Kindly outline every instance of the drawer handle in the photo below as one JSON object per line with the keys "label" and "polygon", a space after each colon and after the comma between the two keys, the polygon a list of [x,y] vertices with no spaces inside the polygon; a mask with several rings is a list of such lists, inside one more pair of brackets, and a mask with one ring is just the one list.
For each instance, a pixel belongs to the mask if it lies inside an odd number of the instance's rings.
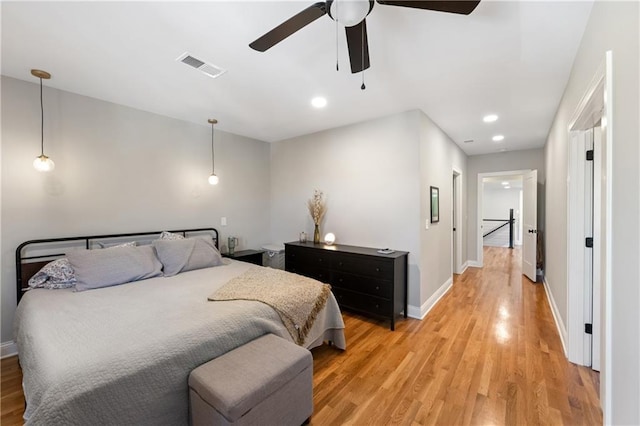
{"label": "drawer handle", "polygon": [[379,286],[375,286],[377,287],[374,289],[379,290]]}
{"label": "drawer handle", "polygon": [[380,272],[380,268],[377,267],[376,270],[376,272]]}

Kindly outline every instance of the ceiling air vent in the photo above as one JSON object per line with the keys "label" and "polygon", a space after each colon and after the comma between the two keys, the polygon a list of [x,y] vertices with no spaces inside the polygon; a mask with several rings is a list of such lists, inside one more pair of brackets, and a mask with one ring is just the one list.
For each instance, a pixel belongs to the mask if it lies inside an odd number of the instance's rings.
{"label": "ceiling air vent", "polygon": [[199,70],[205,74],[210,77],[215,78],[221,75],[226,72],[226,70],[211,64],[203,61],[192,56],[187,52],[186,52],[176,59],[176,60],[181,62],[194,68]]}
{"label": "ceiling air vent", "polygon": [[467,144],[468,143],[472,143],[475,141],[472,139],[467,140],[463,141],[463,143]]}

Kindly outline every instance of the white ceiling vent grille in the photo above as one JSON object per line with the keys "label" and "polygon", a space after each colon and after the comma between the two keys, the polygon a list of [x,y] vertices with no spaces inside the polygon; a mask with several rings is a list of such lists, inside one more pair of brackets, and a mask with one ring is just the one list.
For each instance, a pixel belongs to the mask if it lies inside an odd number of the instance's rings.
{"label": "white ceiling vent grille", "polygon": [[462,142],[466,144],[468,143],[472,143],[475,141],[472,139],[468,139],[470,140],[465,140]]}
{"label": "white ceiling vent grille", "polygon": [[205,74],[210,77],[215,78],[225,73],[226,70],[209,63],[207,63],[190,55],[188,52],[186,52],[176,59],[176,60],[181,62],[194,68],[199,70]]}

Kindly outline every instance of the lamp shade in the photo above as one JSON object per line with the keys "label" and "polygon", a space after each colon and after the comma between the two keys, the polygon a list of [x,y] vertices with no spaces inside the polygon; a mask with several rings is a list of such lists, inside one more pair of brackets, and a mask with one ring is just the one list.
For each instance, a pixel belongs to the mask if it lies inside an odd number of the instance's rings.
{"label": "lamp shade", "polygon": [[335,235],[332,233],[327,233],[324,238],[325,244],[329,245],[333,245],[335,242]]}
{"label": "lamp shade", "polygon": [[217,175],[213,174],[211,174],[208,179],[209,184],[213,185],[217,185],[219,183],[219,179]]}
{"label": "lamp shade", "polygon": [[351,27],[356,25],[363,21],[370,11],[371,7],[369,0],[335,0],[331,3],[330,12],[331,17],[338,22],[346,27]]}
{"label": "lamp shade", "polygon": [[37,171],[41,172],[45,172],[52,171],[55,167],[55,163],[50,158],[45,155],[41,155],[36,158],[33,162],[33,166]]}

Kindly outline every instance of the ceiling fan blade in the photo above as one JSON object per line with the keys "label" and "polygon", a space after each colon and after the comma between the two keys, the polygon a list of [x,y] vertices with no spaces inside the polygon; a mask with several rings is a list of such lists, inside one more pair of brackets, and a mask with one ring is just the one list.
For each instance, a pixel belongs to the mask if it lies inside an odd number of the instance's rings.
{"label": "ceiling fan blade", "polygon": [[262,52],[267,50],[304,27],[326,14],[326,4],[323,0],[310,6],[273,29],[248,45],[253,49]]}
{"label": "ceiling fan blade", "polygon": [[370,64],[369,60],[368,43],[366,25],[366,19],[356,25],[351,27],[345,27],[351,68],[352,73],[357,73],[369,68]]}
{"label": "ceiling fan blade", "polygon": [[467,0],[453,0],[449,1],[443,0],[439,1],[435,0],[377,0],[378,3],[393,6],[397,6],[445,12],[468,15],[475,9],[480,2],[480,0],[473,1]]}

